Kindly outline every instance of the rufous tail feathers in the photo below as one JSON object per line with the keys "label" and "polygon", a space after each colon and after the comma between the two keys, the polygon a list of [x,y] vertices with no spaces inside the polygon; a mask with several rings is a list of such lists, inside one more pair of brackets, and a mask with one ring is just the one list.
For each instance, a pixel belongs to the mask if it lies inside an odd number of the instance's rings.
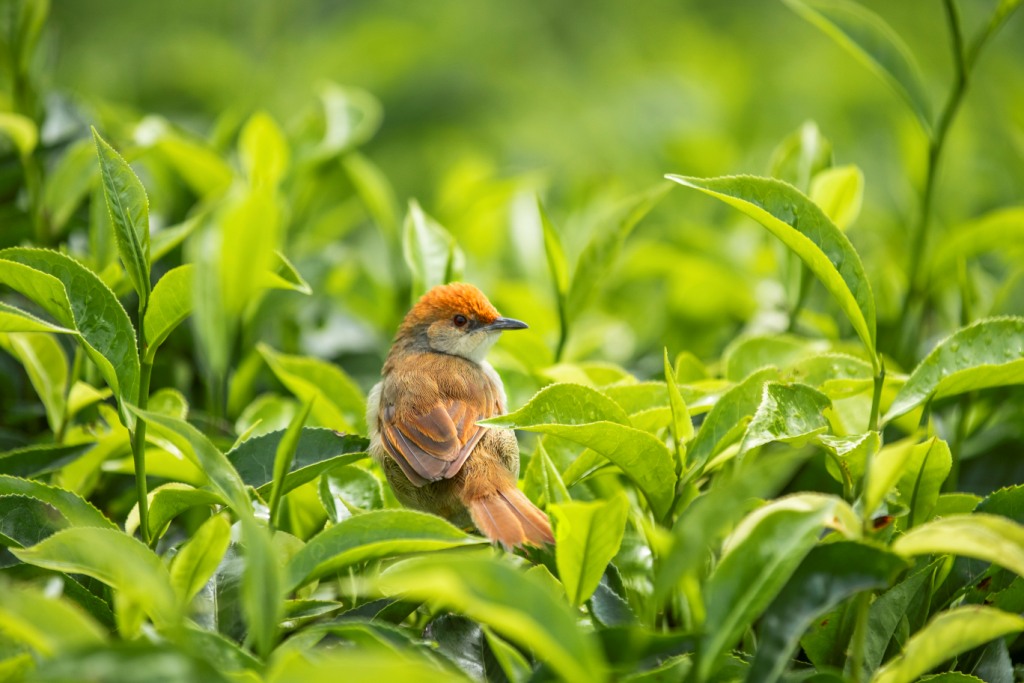
{"label": "rufous tail feathers", "polygon": [[526,545],[541,546],[555,542],[547,515],[538,508],[514,485],[486,495],[471,498],[465,502],[473,521],[479,530],[490,539],[500,543],[507,549]]}

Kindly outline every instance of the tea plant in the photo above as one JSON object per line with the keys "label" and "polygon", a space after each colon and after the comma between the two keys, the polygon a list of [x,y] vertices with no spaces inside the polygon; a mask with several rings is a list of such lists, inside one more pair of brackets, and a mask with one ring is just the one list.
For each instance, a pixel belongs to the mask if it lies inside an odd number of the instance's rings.
{"label": "tea plant", "polygon": [[[521,487],[554,521],[555,547],[509,554],[435,516],[400,508],[366,453],[365,382],[377,371],[352,362],[353,375],[310,350],[330,348],[333,320],[352,317],[382,346],[411,301],[435,284],[461,278],[469,259],[457,239],[413,201],[403,221],[389,180],[360,147],[375,135],[381,108],[366,92],[327,84],[301,124],[287,130],[266,112],[253,113],[214,141],[196,138],[161,118],[94,111],[59,146],[41,143],[46,110],[31,55],[46,21],[47,3],[24,0],[12,17],[6,48],[11,79],[0,124],[18,169],[0,261],[0,345],[5,352],[0,465],[0,676],[6,680],[497,680],[861,681],[904,683],[926,677],[946,683],[1016,680],[1024,620],[1024,489],[1017,480],[982,497],[962,491],[962,465],[999,463],[1003,444],[1019,445],[1020,382],[1024,381],[1024,318],[995,314],[1013,286],[989,287],[989,266],[975,258],[1021,231],[1021,209],[1002,208],[936,238],[933,203],[948,135],[982,49],[1020,3],[1002,0],[974,37],[967,37],[955,1],[943,2],[956,70],[946,103],[935,118],[910,52],[881,18],[857,4],[836,0],[786,1],[883,77],[909,105],[929,143],[899,317],[881,320],[868,269],[845,230],[858,219],[865,178],[855,166],[834,166],[831,143],[810,123],[778,145],[769,176],[692,177],[680,174],[603,212],[577,250],[546,202],[531,196],[518,228],[535,241],[552,305],[499,291],[502,311],[535,310],[551,331],[496,350],[495,359],[511,391],[511,411],[483,424],[519,430],[524,454]],[[790,296],[785,329],[733,337],[717,360],[706,364],[688,349],[666,349],[645,374],[590,356],[595,332],[613,329],[600,305],[603,286],[640,225],[683,189],[718,200],[764,228]],[[933,345],[922,330],[946,326],[947,337]]]}

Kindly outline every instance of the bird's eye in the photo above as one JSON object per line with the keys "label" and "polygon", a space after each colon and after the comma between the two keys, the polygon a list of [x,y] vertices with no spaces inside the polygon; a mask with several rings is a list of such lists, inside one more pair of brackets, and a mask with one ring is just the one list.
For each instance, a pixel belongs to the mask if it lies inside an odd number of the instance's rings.
{"label": "bird's eye", "polygon": [[463,327],[468,323],[468,319],[464,316],[460,314],[458,314],[453,317],[453,323],[458,327]]}

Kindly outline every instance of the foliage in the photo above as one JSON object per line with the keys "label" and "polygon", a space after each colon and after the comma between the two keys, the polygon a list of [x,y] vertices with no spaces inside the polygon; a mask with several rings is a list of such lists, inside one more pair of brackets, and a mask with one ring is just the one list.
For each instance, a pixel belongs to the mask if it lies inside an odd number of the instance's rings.
{"label": "foliage", "polygon": [[[45,0],[12,0],[4,17],[0,269],[0,677],[6,680],[337,680],[339,670],[355,680],[825,680],[901,683],[919,679],[1013,681],[1024,653],[1024,473],[1015,456],[1023,441],[1024,321],[1017,294],[1023,209],[1009,206],[963,220],[973,204],[936,194],[942,160],[965,151],[948,140],[972,79],[990,65],[978,58],[1020,3],[1002,0],[985,17],[944,0],[954,67],[947,98],[936,108],[911,44],[880,15],[850,0],[786,0],[771,10],[805,18],[893,89],[906,109],[909,183],[919,185],[909,229],[866,192],[874,173],[833,159],[847,152],[808,122],[776,144],[768,175],[695,176],[705,163],[688,152],[670,159],[668,182],[635,182],[633,190],[459,170],[401,210],[409,183],[382,163],[395,132],[380,128],[385,108],[367,90],[324,83],[310,109],[281,116],[259,108],[223,111],[201,136],[186,117],[142,115],[98,98],[72,98],[51,83],[43,64],[51,9]],[[400,315],[428,286],[462,277],[481,280],[503,312],[529,320],[532,328],[491,356],[508,385],[510,412],[484,423],[520,431],[524,492],[549,512],[555,547],[507,553],[438,517],[400,508],[367,451],[366,396]],[[862,211],[894,234],[863,228]]]}

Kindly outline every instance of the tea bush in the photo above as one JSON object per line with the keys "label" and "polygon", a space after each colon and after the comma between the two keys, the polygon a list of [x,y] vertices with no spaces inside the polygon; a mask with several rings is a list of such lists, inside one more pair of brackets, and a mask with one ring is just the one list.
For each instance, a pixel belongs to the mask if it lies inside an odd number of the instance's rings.
{"label": "tea bush", "polygon": [[[13,0],[5,7],[0,294],[0,678],[13,681],[644,680],[729,681],[1008,682],[1019,679],[1024,606],[1024,471],[1020,464],[1024,329],[1019,294],[1024,227],[1019,166],[988,169],[1000,177],[950,189],[939,173],[971,152],[950,135],[979,72],[1021,62],[1004,44],[991,64],[982,58],[1020,3],[1008,0],[966,10],[953,0],[914,10],[943,18],[953,66],[938,105],[903,37],[872,9],[848,0],[786,0],[769,11],[805,19],[847,52],[845,59],[889,86],[904,111],[905,185],[917,189],[911,209],[864,201],[867,174],[810,121],[776,143],[766,175],[697,176],[711,151],[690,138],[659,178],[629,184],[496,172],[472,155],[454,166],[428,203],[408,202],[374,152],[385,108],[368,90],[326,82],[285,119],[260,108],[226,107],[201,136],[181,113],[144,114],[97,97],[72,96],[55,85],[44,54],[63,11],[41,0]],[[554,521],[555,547],[508,553],[437,517],[400,508],[367,452],[366,397],[400,316],[429,286],[465,277],[481,283],[503,312],[531,322],[531,329],[491,353],[510,393],[510,412],[484,424],[517,429],[523,450],[522,488]],[[989,115],[1013,131],[1010,90]],[[981,185],[986,209],[959,221],[978,201],[957,196]],[[225,92],[240,87],[212,65],[209,78]],[[201,90],[203,73],[189,60],[184,79]],[[394,163],[395,142],[383,142],[380,155]],[[205,101],[205,115],[215,114],[223,93]],[[426,134],[408,154],[436,148]],[[642,25],[660,36],[658,16]]]}

